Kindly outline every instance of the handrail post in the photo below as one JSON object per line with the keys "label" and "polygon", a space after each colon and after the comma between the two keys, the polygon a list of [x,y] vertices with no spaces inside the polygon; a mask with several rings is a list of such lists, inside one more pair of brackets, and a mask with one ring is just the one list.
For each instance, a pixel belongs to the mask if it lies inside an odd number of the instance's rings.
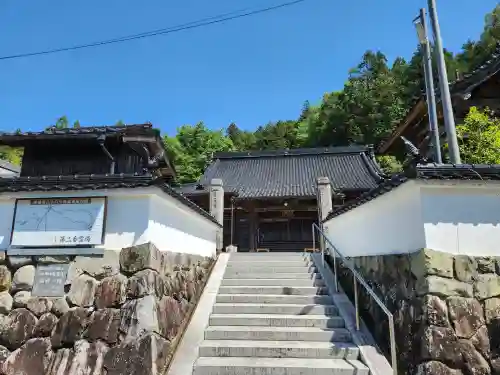
{"label": "handrail post", "polygon": [[355,302],[355,312],[356,328],[359,332],[360,329],[359,302],[357,283],[357,280],[354,274],[353,275],[354,294]]}
{"label": "handrail post", "polygon": [[336,260],[337,256],[335,250],[333,252],[333,265],[334,271],[333,269],[334,275],[334,283],[335,291],[337,294],[339,290],[338,287],[338,281],[337,266],[337,262]]}
{"label": "handrail post", "polygon": [[312,233],[313,247],[313,251],[316,251],[316,246],[315,229],[315,223],[313,223],[312,226]]}
{"label": "handrail post", "polygon": [[388,315],[389,323],[390,344],[391,356],[391,363],[393,370],[393,375],[397,375],[397,370],[398,372],[397,365],[396,347],[395,332],[394,319],[392,313],[389,317]]}

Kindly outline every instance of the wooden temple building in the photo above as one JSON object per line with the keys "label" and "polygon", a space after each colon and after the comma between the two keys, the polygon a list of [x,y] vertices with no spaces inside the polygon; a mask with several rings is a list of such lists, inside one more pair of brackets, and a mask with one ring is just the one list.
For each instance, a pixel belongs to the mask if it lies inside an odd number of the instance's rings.
{"label": "wooden temple building", "polygon": [[376,187],[382,179],[382,173],[375,161],[372,147],[352,146],[351,147],[317,148],[269,151],[227,152],[213,154],[213,160],[199,181],[195,183],[182,185],[179,190],[196,204],[208,210],[209,204],[209,184],[212,179],[222,179],[225,200],[224,207],[224,246],[231,244],[238,246],[238,251],[254,251],[261,248],[273,251],[297,251],[312,247],[312,223],[318,222],[317,188],[316,184],[319,177],[328,177],[331,183],[334,206],[343,204]]}
{"label": "wooden temple building", "polygon": [[[450,84],[450,89],[456,124],[461,124],[469,111],[469,108],[474,106],[481,109],[489,108],[495,116],[500,116],[500,49],[484,64],[474,71],[465,75],[456,81]],[[403,136],[412,142],[420,151],[423,155],[432,156],[432,150],[430,141],[432,137],[429,124],[428,110],[425,95],[421,95],[416,102],[390,136],[378,145],[376,150],[377,154],[389,154],[399,156],[405,155],[404,144],[399,137]],[[439,128],[442,146],[446,141],[446,136],[443,119],[440,91],[438,88],[436,92]]]}

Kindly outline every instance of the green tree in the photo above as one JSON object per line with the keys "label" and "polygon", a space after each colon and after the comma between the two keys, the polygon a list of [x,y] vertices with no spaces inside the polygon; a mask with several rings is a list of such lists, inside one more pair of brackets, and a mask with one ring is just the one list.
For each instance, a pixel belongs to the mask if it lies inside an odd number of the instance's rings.
{"label": "green tree", "polygon": [[256,138],[254,133],[249,131],[244,131],[238,128],[238,127],[235,123],[231,123],[226,130],[226,135],[232,142],[236,150],[243,151],[252,150],[256,148]]}
{"label": "green tree", "polygon": [[21,148],[14,148],[6,146],[0,146],[0,159],[3,160],[7,161],[15,165],[21,165],[22,158],[23,154],[23,149]]}
{"label": "green tree", "polygon": [[222,130],[210,130],[201,122],[193,126],[189,125],[184,125],[179,128],[175,137],[164,136],[165,146],[169,157],[173,162],[176,168],[177,174],[177,182],[182,183],[197,181],[211,161],[214,152],[223,151],[229,151],[234,149],[233,143],[229,138],[225,136]]}
{"label": "green tree", "polygon": [[457,136],[459,140],[459,146],[463,163],[474,164],[500,164],[500,120],[495,118],[491,117],[488,110],[479,110],[475,107],[471,107],[469,112],[465,119],[463,124],[457,126]]}
{"label": "green tree", "polygon": [[64,129],[69,127],[69,122],[67,117],[65,116],[63,116],[58,118],[55,124],[55,127],[58,129]]}
{"label": "green tree", "polygon": [[403,171],[402,163],[395,158],[397,157],[390,155],[381,155],[376,157],[376,160],[383,172],[389,175],[399,173]]}

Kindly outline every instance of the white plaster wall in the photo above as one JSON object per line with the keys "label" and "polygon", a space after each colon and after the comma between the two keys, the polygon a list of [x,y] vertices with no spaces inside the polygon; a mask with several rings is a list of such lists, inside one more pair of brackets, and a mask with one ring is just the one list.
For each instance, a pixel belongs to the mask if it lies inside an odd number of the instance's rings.
{"label": "white plaster wall", "polygon": [[32,193],[0,194],[0,250],[9,248],[15,202],[16,198],[91,196],[107,196],[107,213],[105,223],[105,239],[103,248],[117,250],[142,243],[153,242],[160,250],[210,256],[216,253],[216,233],[218,228],[216,224],[157,188],[145,188],[143,189],[117,189],[94,191],[82,191],[58,193]]}
{"label": "white plaster wall", "polygon": [[474,256],[500,256],[500,184],[492,182],[473,183],[469,181],[444,182],[440,181],[417,181],[408,182],[387,193],[330,220],[325,225],[325,232],[331,242],[346,256],[363,256],[388,254],[409,253],[424,247],[444,252]]}
{"label": "white plaster wall", "polygon": [[426,247],[455,254],[462,254],[474,256],[500,256],[500,185],[494,182],[487,182],[479,184],[473,184],[465,182],[460,184],[429,185],[422,187],[422,209],[423,223],[426,239]]}
{"label": "white plaster wall", "polygon": [[359,256],[398,253],[412,251],[425,246],[425,240],[424,231],[421,222],[419,189],[417,185],[412,182],[408,182],[391,191],[345,213],[331,219],[325,224],[325,233],[331,241],[344,256]]}

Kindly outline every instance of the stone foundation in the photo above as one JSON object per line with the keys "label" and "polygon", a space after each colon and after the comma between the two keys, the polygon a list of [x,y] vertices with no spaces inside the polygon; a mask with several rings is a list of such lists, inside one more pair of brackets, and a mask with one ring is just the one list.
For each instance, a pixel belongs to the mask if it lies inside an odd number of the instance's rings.
{"label": "stone foundation", "polygon": [[[500,258],[473,258],[466,256],[456,256],[426,249],[407,255],[393,255],[352,258],[359,270],[393,313],[395,320],[399,370],[401,374],[465,375],[500,374]],[[388,328],[386,316],[371,298],[366,295],[360,286],[360,303],[364,310],[364,318],[372,329],[377,340],[386,351],[388,348]],[[348,293],[352,292],[352,275],[343,269],[340,273],[342,284]]]}
{"label": "stone foundation", "polygon": [[[167,368],[175,347],[179,340],[205,284],[213,260],[184,254],[162,253],[149,243],[124,249],[120,252],[106,251],[104,257],[6,257],[4,253],[0,253],[0,373],[8,375],[78,375],[82,374],[103,375],[150,375],[163,374]],[[36,263],[70,262],[65,296],[60,298],[31,297]]]}

